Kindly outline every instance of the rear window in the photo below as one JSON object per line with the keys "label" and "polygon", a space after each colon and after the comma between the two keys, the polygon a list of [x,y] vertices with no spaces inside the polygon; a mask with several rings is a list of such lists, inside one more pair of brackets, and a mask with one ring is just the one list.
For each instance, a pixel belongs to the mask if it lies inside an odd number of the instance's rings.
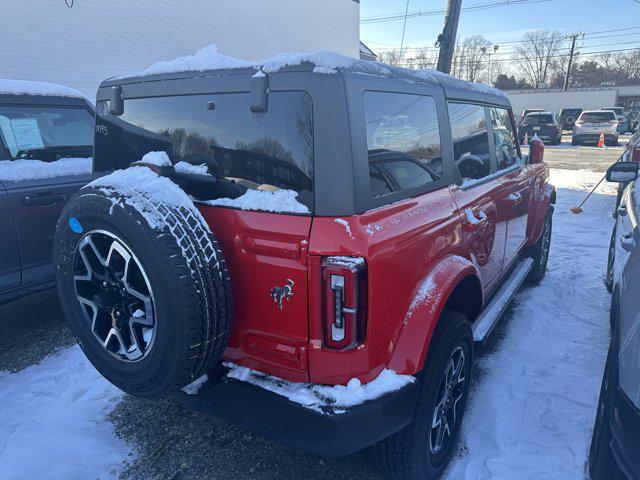
{"label": "rear window", "polygon": [[363,98],[365,117],[370,177],[370,188],[373,198],[396,192],[422,187],[442,179],[442,162],[440,136],[436,105],[432,97],[409,94],[380,92],[365,92]]}
{"label": "rear window", "polygon": [[93,141],[94,117],[89,111],[83,108],[65,107],[47,107],[12,105],[10,106],[0,106],[0,138],[4,144],[11,159],[34,159],[44,161],[55,161],[61,158],[88,157],[92,155]]}
{"label": "rear window", "polygon": [[603,111],[601,112],[585,112],[580,116],[579,120],[583,122],[596,123],[608,122],[613,121],[616,119],[614,112],[610,111]]}
{"label": "rear window", "polygon": [[[118,162],[110,168],[124,168],[150,151],[166,151],[173,163],[184,162],[194,165],[208,165],[208,171],[233,181],[240,189],[279,190],[291,190],[298,193],[297,200],[313,210],[313,176],[314,160],[312,100],[305,92],[270,92],[268,112],[254,114],[250,109],[250,94],[244,93],[159,97],[124,100],[124,113],[120,116],[101,115],[107,134],[100,134],[101,125],[96,128],[96,161],[98,168],[108,164],[108,155],[114,155]],[[106,110],[98,104],[98,112]]]}
{"label": "rear window", "polygon": [[540,123],[538,124],[547,123],[554,123],[553,116],[548,114],[529,114],[524,118],[523,123],[526,124],[531,124]]}

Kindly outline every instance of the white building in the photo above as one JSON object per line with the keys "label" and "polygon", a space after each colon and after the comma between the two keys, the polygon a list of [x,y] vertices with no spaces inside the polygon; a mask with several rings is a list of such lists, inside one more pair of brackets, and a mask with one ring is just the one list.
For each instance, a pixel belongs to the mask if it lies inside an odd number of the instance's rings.
{"label": "white building", "polygon": [[640,85],[632,85],[628,86],[616,86],[585,88],[573,88],[567,91],[559,89],[519,90],[505,90],[512,104],[514,113],[518,119],[524,109],[545,109],[551,111],[559,112],[561,108],[581,108],[585,110],[606,107],[621,106],[627,109],[635,102],[640,101]]}
{"label": "white building", "polygon": [[310,52],[323,48],[356,58],[359,54],[359,0],[19,0],[2,1],[0,28],[0,77],[54,82],[74,87],[93,98],[100,82],[107,77],[138,72],[156,61],[186,55],[212,43],[217,44],[220,53],[253,61],[282,52]]}

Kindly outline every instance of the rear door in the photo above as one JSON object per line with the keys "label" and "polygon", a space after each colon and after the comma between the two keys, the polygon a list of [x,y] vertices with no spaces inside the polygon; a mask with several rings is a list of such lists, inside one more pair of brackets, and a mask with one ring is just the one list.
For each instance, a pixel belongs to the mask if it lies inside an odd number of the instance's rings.
{"label": "rear door", "polygon": [[497,205],[502,217],[506,220],[506,227],[507,231],[504,254],[504,263],[505,269],[516,260],[521,249],[527,239],[527,227],[529,212],[529,205],[533,188],[533,179],[529,170],[524,164],[519,153],[514,127],[509,109],[491,106],[490,112],[497,171],[500,175],[501,192]]}
{"label": "rear door", "polygon": [[507,219],[500,205],[503,199],[505,190],[503,179],[496,175],[494,162],[491,152],[493,141],[489,134],[488,125],[488,110],[485,106],[466,103],[448,102],[448,108],[455,163],[457,169],[460,185],[451,188],[451,193],[455,202],[462,213],[462,221],[465,245],[469,250],[472,259],[480,271],[483,288],[489,288],[499,276],[503,265],[507,226]]}
{"label": "rear door", "polygon": [[621,261],[621,279],[620,283],[621,309],[619,332],[619,377],[620,387],[636,407],[640,409],[640,230],[638,223],[640,212],[637,201],[638,197],[633,186],[626,190],[623,206],[620,211],[616,234],[616,241],[619,247],[620,256],[616,256],[616,261]]}
{"label": "rear door", "polygon": [[[9,201],[8,195],[2,183],[0,181],[0,294],[8,290],[18,287],[21,279],[20,272],[20,261],[13,217]],[[0,170],[2,167],[2,161],[0,161]]]}
{"label": "rear door", "polygon": [[63,105],[44,105],[4,104],[0,107],[0,138],[5,155],[8,159],[0,169],[0,180],[4,184],[13,215],[21,261],[23,286],[48,282],[53,279],[54,272],[52,260],[53,248],[53,239],[58,218],[66,201],[82,186],[91,180],[93,129],[93,112],[87,107],[74,107]]}

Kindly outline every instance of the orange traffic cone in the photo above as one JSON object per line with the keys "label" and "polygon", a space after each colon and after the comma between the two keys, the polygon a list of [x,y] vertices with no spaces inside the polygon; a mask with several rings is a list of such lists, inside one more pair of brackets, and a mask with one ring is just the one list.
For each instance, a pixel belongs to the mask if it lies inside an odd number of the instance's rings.
{"label": "orange traffic cone", "polygon": [[523,144],[524,146],[528,146],[528,132],[525,132],[524,142]]}
{"label": "orange traffic cone", "polygon": [[597,146],[599,148],[604,148],[605,138],[604,132],[602,132],[599,138],[599,140]]}

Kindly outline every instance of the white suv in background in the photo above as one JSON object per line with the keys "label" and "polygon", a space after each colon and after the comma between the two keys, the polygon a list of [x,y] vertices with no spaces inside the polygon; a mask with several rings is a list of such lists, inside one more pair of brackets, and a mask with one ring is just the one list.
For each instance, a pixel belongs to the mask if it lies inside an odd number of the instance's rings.
{"label": "white suv in background", "polygon": [[612,146],[618,144],[618,130],[617,132],[618,122],[615,112],[608,110],[590,110],[588,111],[583,111],[574,125],[572,140],[572,145],[588,143],[597,143],[601,135],[604,134],[605,145]]}

